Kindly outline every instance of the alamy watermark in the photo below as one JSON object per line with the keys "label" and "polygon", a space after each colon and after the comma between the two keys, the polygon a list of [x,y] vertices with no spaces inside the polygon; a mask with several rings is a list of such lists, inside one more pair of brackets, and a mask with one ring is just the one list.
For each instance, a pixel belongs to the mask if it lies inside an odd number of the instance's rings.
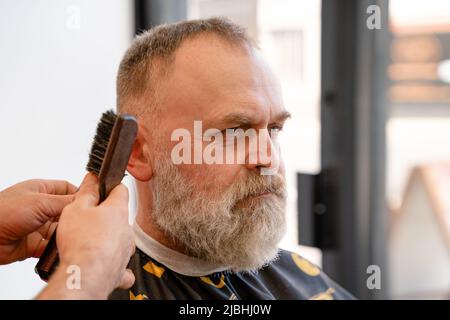
{"label": "alamy watermark", "polygon": [[368,16],[366,21],[366,25],[369,30],[380,29],[381,29],[381,10],[379,6],[377,5],[371,5],[367,7],[366,12],[366,13],[370,15]]}
{"label": "alamy watermark", "polygon": [[67,267],[66,272],[69,276],[67,277],[66,284],[66,288],[69,290],[80,290],[81,288],[81,269],[79,266],[75,265],[71,265]]}
{"label": "alamy watermark", "polygon": [[369,274],[369,275],[366,281],[366,285],[369,290],[371,290],[375,289],[380,290],[381,288],[381,268],[377,265],[369,265],[367,268],[366,273]]}
{"label": "alamy watermark", "polygon": [[70,30],[77,30],[81,28],[81,8],[77,5],[72,4],[72,5],[67,6],[66,11],[66,28]]}

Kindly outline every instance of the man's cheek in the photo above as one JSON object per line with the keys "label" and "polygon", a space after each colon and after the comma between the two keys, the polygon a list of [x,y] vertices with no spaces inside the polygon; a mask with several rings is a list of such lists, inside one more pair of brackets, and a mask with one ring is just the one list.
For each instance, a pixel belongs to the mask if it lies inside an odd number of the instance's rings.
{"label": "man's cheek", "polygon": [[206,165],[206,168],[202,169],[206,174],[203,179],[204,182],[208,181],[206,184],[211,192],[213,192],[219,196],[223,196],[224,193],[228,190],[238,181],[241,171],[246,170],[245,165],[233,164],[222,164],[218,165]]}
{"label": "man's cheek", "polygon": [[280,153],[279,168],[279,174],[283,176],[284,178],[285,176],[285,166],[282,156],[281,158],[281,154]]}

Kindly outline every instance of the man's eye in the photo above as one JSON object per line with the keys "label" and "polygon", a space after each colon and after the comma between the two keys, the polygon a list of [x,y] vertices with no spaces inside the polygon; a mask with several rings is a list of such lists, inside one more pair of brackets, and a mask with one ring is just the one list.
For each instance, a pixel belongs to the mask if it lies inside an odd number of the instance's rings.
{"label": "man's eye", "polygon": [[269,132],[272,137],[272,135],[276,135],[279,134],[283,129],[283,127],[281,126],[274,126],[270,128],[269,127]]}

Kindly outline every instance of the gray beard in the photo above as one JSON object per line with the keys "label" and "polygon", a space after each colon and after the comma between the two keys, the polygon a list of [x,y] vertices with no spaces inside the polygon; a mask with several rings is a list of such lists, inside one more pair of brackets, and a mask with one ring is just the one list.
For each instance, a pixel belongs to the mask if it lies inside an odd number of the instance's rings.
{"label": "gray beard", "polygon": [[[207,192],[199,186],[194,185],[182,175],[178,168],[169,161],[158,161],[153,180],[153,199],[152,218],[155,223],[176,246],[184,249],[186,254],[225,266],[236,272],[257,270],[277,258],[278,250],[278,245],[286,230],[285,211],[286,202],[285,179],[280,175],[264,176],[256,174],[250,175],[244,179],[237,180],[224,192]],[[274,193],[268,197],[262,198],[249,197],[267,190]]]}

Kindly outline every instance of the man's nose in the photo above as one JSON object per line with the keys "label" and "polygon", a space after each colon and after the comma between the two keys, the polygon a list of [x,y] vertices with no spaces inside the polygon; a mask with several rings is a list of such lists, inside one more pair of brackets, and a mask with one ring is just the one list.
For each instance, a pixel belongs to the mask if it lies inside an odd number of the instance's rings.
{"label": "man's nose", "polygon": [[[276,172],[279,166],[280,161],[279,148],[274,142],[271,138],[269,131],[266,129],[262,129],[258,131],[258,134],[249,138],[248,150],[247,157],[245,163],[248,170],[260,170],[262,174],[270,172]],[[256,139],[253,142],[252,139]]]}

